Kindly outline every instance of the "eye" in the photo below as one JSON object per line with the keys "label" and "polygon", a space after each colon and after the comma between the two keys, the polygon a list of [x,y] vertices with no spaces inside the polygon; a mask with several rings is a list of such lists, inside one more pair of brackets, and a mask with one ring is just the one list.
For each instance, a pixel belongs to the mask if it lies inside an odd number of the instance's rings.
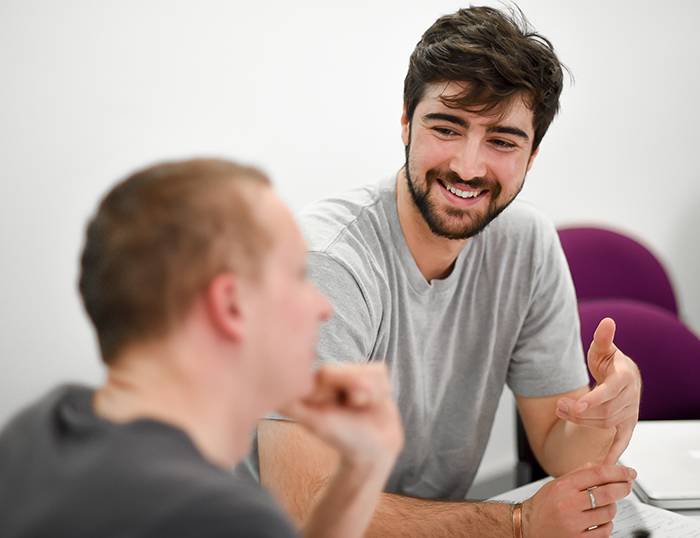
{"label": "eye", "polygon": [[492,144],[501,149],[512,149],[518,146],[514,143],[508,140],[502,139],[492,139]]}
{"label": "eye", "polygon": [[450,128],[446,127],[433,127],[432,130],[442,137],[449,137],[456,136],[457,132]]}

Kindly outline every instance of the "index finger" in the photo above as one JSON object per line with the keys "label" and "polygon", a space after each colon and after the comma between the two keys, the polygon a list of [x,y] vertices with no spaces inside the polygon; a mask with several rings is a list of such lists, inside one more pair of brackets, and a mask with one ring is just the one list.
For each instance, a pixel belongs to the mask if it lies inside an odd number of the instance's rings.
{"label": "index finger", "polygon": [[618,426],[613,442],[604,460],[604,464],[615,464],[629,444],[633,433],[634,427],[623,423]]}
{"label": "index finger", "polygon": [[597,386],[576,401],[573,407],[575,413],[581,413],[590,408],[592,408],[614,399],[624,389],[624,384],[612,377]]}
{"label": "index finger", "polygon": [[583,468],[572,472],[572,484],[581,491],[584,491],[595,486],[600,486],[606,484],[622,482],[629,482],[633,480],[637,477],[637,472],[633,469],[625,466],[604,464],[596,466]]}

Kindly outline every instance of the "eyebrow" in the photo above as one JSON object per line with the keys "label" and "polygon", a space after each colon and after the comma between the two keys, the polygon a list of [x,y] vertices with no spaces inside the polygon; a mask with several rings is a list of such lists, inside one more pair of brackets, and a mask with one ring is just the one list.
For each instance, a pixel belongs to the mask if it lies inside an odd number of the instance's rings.
{"label": "eyebrow", "polygon": [[459,126],[464,128],[468,128],[468,123],[462,118],[456,115],[444,113],[428,113],[423,116],[423,119],[427,120],[446,121],[453,123]]}
{"label": "eyebrow", "polygon": [[510,134],[521,138],[526,141],[529,141],[529,137],[526,132],[520,129],[515,127],[503,126],[496,125],[488,128],[488,132],[498,133],[505,134]]}
{"label": "eyebrow", "polygon": [[[428,113],[423,116],[424,120],[447,121],[466,129],[469,127],[469,123],[459,116],[445,113]],[[526,132],[516,127],[500,125],[493,125],[488,128],[488,132],[513,135],[521,138],[527,142],[530,138]]]}

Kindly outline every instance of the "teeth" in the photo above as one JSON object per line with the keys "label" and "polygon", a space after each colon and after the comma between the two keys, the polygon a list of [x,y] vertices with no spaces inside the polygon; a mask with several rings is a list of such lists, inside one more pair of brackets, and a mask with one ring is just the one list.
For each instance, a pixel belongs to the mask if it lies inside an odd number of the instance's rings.
{"label": "teeth", "polygon": [[481,191],[462,191],[444,183],[442,183],[445,188],[455,195],[465,199],[468,198],[473,198],[479,195]]}

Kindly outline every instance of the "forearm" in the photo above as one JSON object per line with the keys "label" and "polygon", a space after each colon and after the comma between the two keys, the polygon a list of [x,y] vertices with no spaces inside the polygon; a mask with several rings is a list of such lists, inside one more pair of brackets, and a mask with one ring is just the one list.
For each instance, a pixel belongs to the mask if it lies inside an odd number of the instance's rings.
{"label": "forearm", "polygon": [[437,536],[447,538],[465,537],[474,538],[512,538],[512,505],[501,503],[491,503],[460,501],[447,501],[417,498],[388,493],[383,493],[375,513],[365,534],[365,538],[433,538]]}
{"label": "forearm", "polygon": [[[477,537],[512,538],[511,505],[499,503],[473,503],[465,501],[448,501],[418,498],[389,493],[381,493],[386,479],[379,485],[361,473],[349,474],[341,459],[325,450],[318,450],[308,459],[298,458],[305,449],[292,442],[294,458],[273,458],[266,449],[262,451],[261,477],[265,485],[272,490],[306,537],[332,537],[363,536],[367,538],[392,538]],[[303,435],[299,428],[283,422],[277,426]],[[325,475],[316,468],[302,465],[306,460],[330,471]],[[268,429],[263,426],[262,433],[272,445],[273,439]]]}
{"label": "forearm", "polygon": [[309,514],[302,526],[302,534],[307,538],[357,538],[361,537],[373,515],[375,507],[388,477],[391,465],[382,470],[373,465],[354,465],[347,461],[341,461],[337,470],[316,498]]}
{"label": "forearm", "polygon": [[389,475],[356,468],[342,461],[338,469],[318,494],[301,528],[303,535],[307,538],[346,538],[362,536],[366,538],[434,538],[438,536],[446,538],[468,537],[473,538],[512,538],[512,505],[503,503],[493,503],[428,499],[381,492]]}
{"label": "forearm", "polygon": [[529,442],[538,460],[546,472],[554,476],[561,476],[589,462],[602,463],[609,451],[616,433],[615,427],[603,428],[601,423],[595,423],[598,427],[577,424],[558,415],[564,411],[566,416],[571,413],[576,402],[590,393],[590,389],[586,386],[567,393],[539,398],[528,398],[515,396]]}
{"label": "forearm", "polygon": [[586,427],[574,424],[558,418],[547,436],[542,447],[541,462],[546,471],[553,476],[560,476],[569,472],[588,462],[602,463],[611,446],[615,433],[615,428],[603,429]]}
{"label": "forearm", "polygon": [[[310,537],[331,536],[363,536],[368,538],[477,537],[512,538],[511,505],[498,503],[472,503],[464,501],[447,501],[417,498],[382,492],[384,484],[365,483],[366,489],[356,487],[363,477],[361,473],[349,478],[342,459],[334,449],[316,439],[298,425],[287,421],[262,421],[259,431],[260,473],[262,484],[272,491],[297,525]],[[379,501],[375,509],[366,510],[367,504],[375,501],[378,496]],[[364,534],[357,530],[367,524],[367,518],[370,524]],[[348,508],[348,499],[355,504]]]}

